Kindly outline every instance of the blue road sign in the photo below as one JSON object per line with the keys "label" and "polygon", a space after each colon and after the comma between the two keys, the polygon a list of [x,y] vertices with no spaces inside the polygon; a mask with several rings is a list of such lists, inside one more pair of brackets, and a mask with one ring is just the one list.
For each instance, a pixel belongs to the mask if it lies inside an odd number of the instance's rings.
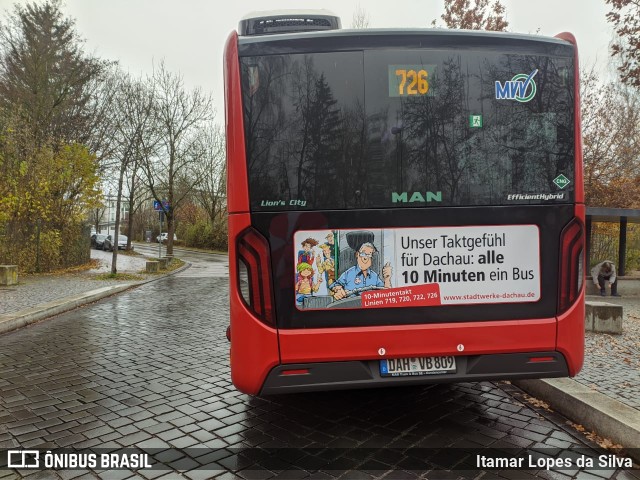
{"label": "blue road sign", "polygon": [[169,209],[169,202],[165,200],[163,200],[161,205],[161,202],[157,200],[153,200],[153,207],[155,211],[163,211],[163,206],[165,211]]}

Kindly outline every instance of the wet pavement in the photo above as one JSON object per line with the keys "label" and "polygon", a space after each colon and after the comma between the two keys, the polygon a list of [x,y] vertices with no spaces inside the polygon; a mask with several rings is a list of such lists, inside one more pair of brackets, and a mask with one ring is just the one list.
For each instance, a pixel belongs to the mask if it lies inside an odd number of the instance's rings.
{"label": "wet pavement", "polygon": [[619,335],[589,332],[585,332],[585,361],[582,371],[573,379],[580,383],[636,409],[640,410],[640,292],[628,292],[625,296],[619,298],[588,296],[587,301],[605,301],[623,306],[623,333]]}
{"label": "wet pavement", "polygon": [[[146,258],[141,255],[136,255],[141,252],[134,248],[134,252],[127,252],[119,251],[117,257],[116,266],[117,264],[117,271],[123,273],[140,273],[145,271],[146,265]],[[113,252],[91,249],[91,258],[100,262],[98,267],[87,272],[88,274],[109,273],[111,272],[111,268]]]}
{"label": "wet pavement", "polygon": [[[18,285],[0,288],[0,315],[11,314],[69,296],[79,294],[111,285],[121,285],[133,283],[129,280],[98,279],[97,276],[111,272],[112,252],[91,249],[91,259],[97,261],[96,268],[80,272],[72,272],[60,275],[20,275]],[[135,274],[140,280],[152,278],[148,275],[144,274],[146,258],[140,255],[119,254],[117,258],[118,273]]]}
{"label": "wet pavement", "polygon": [[192,268],[19,331],[0,336],[0,448],[107,448],[136,447],[152,450],[154,463],[164,469],[140,470],[67,470],[38,472],[24,469],[0,471],[0,478],[182,478],[385,478],[484,479],[505,478],[586,479],[611,478],[628,480],[640,478],[638,470],[607,468],[545,468],[484,470],[478,467],[476,455],[490,450],[535,458],[558,457],[565,449],[583,447],[593,456],[592,443],[568,425],[566,419],[543,408],[509,384],[486,382],[390,389],[315,393],[259,398],[237,392],[229,382],[228,343],[224,334],[228,319],[228,277],[225,258],[192,254]]}

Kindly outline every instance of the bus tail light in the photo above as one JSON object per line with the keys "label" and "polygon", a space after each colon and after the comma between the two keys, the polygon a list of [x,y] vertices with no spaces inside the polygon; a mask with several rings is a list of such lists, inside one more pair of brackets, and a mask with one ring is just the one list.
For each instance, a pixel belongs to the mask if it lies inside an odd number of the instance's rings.
{"label": "bus tail light", "polygon": [[238,273],[237,286],[242,298],[250,310],[264,323],[272,327],[274,326],[274,321],[271,282],[269,274],[270,258],[268,243],[265,238],[252,228],[248,228],[238,236],[237,245],[238,261],[237,266]]}
{"label": "bus tail light", "polygon": [[553,356],[545,356],[541,357],[530,357],[529,360],[530,363],[535,363],[552,362],[556,360]]}
{"label": "bus tail light", "polygon": [[565,227],[561,234],[560,269],[559,267],[560,279],[558,301],[558,314],[564,313],[577,299],[582,287],[584,279],[584,230],[582,224],[578,219],[574,219]]}
{"label": "bus tail light", "polygon": [[281,371],[280,375],[290,376],[293,375],[307,375],[310,373],[309,369],[303,369],[285,370]]}

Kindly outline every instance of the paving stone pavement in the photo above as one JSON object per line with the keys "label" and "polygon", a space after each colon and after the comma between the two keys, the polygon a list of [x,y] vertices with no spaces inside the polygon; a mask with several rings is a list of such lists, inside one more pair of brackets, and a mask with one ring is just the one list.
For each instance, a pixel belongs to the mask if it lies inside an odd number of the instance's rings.
{"label": "paving stone pavement", "polygon": [[110,281],[92,279],[82,274],[52,275],[20,275],[19,284],[8,287],[0,287],[0,315],[11,314],[69,296],[80,294],[111,285],[118,285],[131,282]]}
{"label": "paving stone pavement", "polygon": [[[235,390],[229,380],[228,347],[224,332],[228,321],[227,278],[207,276],[204,270],[201,276],[171,276],[30,327],[0,336],[0,448],[112,448],[133,447],[153,449],[154,461],[166,464],[173,470],[74,470],[35,472],[25,470],[0,472],[0,478],[185,478],[390,478],[480,479],[518,478],[638,480],[638,471],[616,469],[586,470],[575,468],[559,470],[531,469],[524,471],[501,470],[483,471],[475,467],[474,449],[489,447],[513,452],[527,450],[538,456],[556,455],[564,448],[594,446],[566,425],[564,419],[525,402],[525,397],[514,386],[487,382],[390,389],[300,394],[263,398],[247,396]],[[458,467],[447,473],[424,461],[432,454],[439,463]],[[447,459],[428,449],[450,447]]]}
{"label": "paving stone pavement", "polygon": [[[19,275],[18,284],[6,287],[0,287],[0,315],[7,314],[13,314],[22,310],[45,304],[66,297],[80,294],[108,286],[128,284],[132,281],[108,280],[95,279],[96,275],[110,272],[112,252],[91,249],[91,258],[99,263],[97,267],[87,271],[63,274]],[[119,273],[138,273],[145,268],[145,257],[119,254],[117,263]],[[141,279],[151,277],[147,275],[139,275]]]}
{"label": "paving stone pavement", "polygon": [[616,298],[587,297],[598,302],[604,300],[608,302],[622,305],[624,314],[623,323],[623,333],[620,335],[586,332],[585,339],[585,361],[582,371],[573,379],[595,390],[630,406],[640,410],[640,298],[637,294]]}

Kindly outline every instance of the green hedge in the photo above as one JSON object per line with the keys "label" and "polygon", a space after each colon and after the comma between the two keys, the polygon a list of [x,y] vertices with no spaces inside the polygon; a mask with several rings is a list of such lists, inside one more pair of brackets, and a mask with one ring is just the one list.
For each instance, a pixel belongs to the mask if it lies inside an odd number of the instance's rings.
{"label": "green hedge", "polygon": [[90,259],[90,227],[83,225],[72,225],[59,229],[41,222],[25,224],[10,223],[0,227],[0,264],[17,264],[19,273],[48,272],[80,265],[87,263]]}
{"label": "green hedge", "polygon": [[228,241],[226,221],[220,221],[213,225],[206,221],[202,220],[193,224],[181,225],[180,231],[178,236],[185,246],[206,249],[210,249],[226,251],[228,248]]}

